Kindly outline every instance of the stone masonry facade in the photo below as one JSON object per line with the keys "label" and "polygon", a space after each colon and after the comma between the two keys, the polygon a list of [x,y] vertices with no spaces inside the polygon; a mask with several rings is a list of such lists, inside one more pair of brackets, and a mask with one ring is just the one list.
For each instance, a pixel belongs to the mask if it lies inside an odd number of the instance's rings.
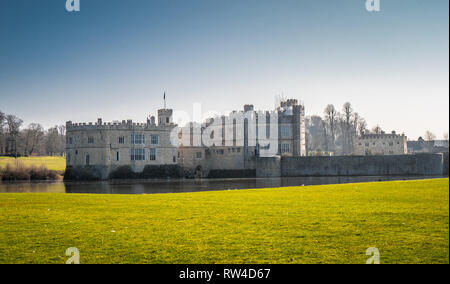
{"label": "stone masonry facade", "polygon": [[407,144],[407,138],[404,134],[400,135],[396,134],[394,131],[390,134],[383,133],[379,134],[364,134],[360,136],[355,137],[355,143],[354,141],[355,149],[354,154],[362,156],[369,155],[404,155],[408,153]]}
{"label": "stone masonry facade", "polygon": [[[69,120],[66,124],[66,132],[67,168],[90,168],[94,167],[102,169],[102,178],[107,179],[110,173],[123,166],[129,166],[135,172],[142,172],[146,166],[177,166],[181,168],[185,176],[207,176],[212,171],[256,170],[256,161],[262,151],[261,141],[263,137],[263,133],[250,129],[247,119],[240,122],[223,117],[212,118],[196,127],[191,123],[191,128],[188,132],[190,142],[178,145],[171,144],[171,135],[178,126],[173,123],[173,111],[169,109],[159,109],[157,121],[153,116],[148,119],[146,123],[135,123],[130,120],[119,122],[104,123],[101,118],[95,123],[74,123]],[[282,102],[274,111],[258,112],[254,110],[253,105],[245,105],[243,111],[233,113],[245,113],[254,117],[261,122],[268,122],[271,115],[276,114],[278,119],[277,126],[278,135],[276,141],[270,141],[271,147],[275,147],[277,156],[293,157],[306,155],[305,134],[304,106],[294,99],[290,99]],[[220,125],[221,139],[212,145],[205,145],[192,143],[196,132],[202,133],[215,119]]]}

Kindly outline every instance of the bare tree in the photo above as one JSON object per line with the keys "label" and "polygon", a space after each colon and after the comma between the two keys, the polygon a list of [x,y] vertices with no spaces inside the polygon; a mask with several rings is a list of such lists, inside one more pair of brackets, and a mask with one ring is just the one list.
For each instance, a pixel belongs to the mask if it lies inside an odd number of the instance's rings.
{"label": "bare tree", "polygon": [[322,125],[323,131],[324,141],[325,151],[328,152],[329,150],[328,134],[327,131],[327,123],[324,121],[322,121]]}
{"label": "bare tree", "polygon": [[325,132],[324,131],[323,124],[325,123],[320,116],[313,115],[313,116],[305,118],[306,129],[307,137],[307,142],[308,152],[321,152],[325,150],[327,146],[326,145],[326,141],[324,137]]}
{"label": "bare tree", "polygon": [[381,134],[383,130],[382,130],[381,126],[377,124],[373,129],[372,128],[373,133],[377,134]]}
{"label": "bare tree", "polygon": [[49,129],[48,129],[46,137],[45,146],[45,147],[47,154],[51,155],[55,155],[57,154],[63,156],[61,155],[64,155],[65,148],[64,150],[65,144],[65,127],[63,126],[56,126]]}
{"label": "bare tree", "polygon": [[436,139],[436,135],[430,131],[428,129],[425,133],[425,140],[430,141],[432,141]]}
{"label": "bare tree", "polygon": [[60,125],[56,128],[58,128],[59,136],[59,141],[60,139],[59,146],[59,151],[61,156],[64,156],[65,152],[65,148],[66,134],[66,126],[64,125]]}
{"label": "bare tree", "polygon": [[327,122],[330,129],[331,146],[334,151],[335,148],[336,134],[337,126],[339,119],[339,114],[336,110],[334,106],[332,104],[328,104],[324,111],[325,117],[325,121]]}
{"label": "bare tree", "polygon": [[38,146],[41,142],[44,136],[44,130],[42,126],[40,124],[36,123],[31,123],[28,127],[28,128],[24,130],[25,135],[24,136],[24,144],[25,142],[24,150],[24,154],[27,155],[32,155],[36,150]]}
{"label": "bare tree", "polygon": [[8,149],[7,151],[9,154],[13,154],[17,156],[17,140],[19,136],[20,132],[20,128],[22,125],[23,121],[19,118],[14,115],[7,115],[6,117],[7,133],[7,145],[6,145]]}
{"label": "bare tree", "polygon": [[359,121],[357,128],[358,128],[359,135],[363,135],[365,132],[367,128],[367,123],[365,119],[364,118],[360,118]]}
{"label": "bare tree", "polygon": [[6,144],[5,135],[5,131],[6,115],[1,110],[0,112],[0,155],[3,154],[4,154],[5,142]]}
{"label": "bare tree", "polygon": [[343,142],[343,148],[344,154],[349,154],[353,152],[353,119],[354,115],[352,105],[348,102],[346,102],[343,106],[342,126]]}

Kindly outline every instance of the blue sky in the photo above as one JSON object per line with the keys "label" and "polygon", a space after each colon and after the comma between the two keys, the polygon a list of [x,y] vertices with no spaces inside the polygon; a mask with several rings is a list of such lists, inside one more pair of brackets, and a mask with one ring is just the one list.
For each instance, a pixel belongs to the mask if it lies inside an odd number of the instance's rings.
{"label": "blue sky", "polygon": [[192,103],[201,102],[203,110],[223,112],[241,108],[245,103],[253,103],[257,109],[273,109],[275,95],[283,93],[285,97],[294,97],[305,103],[307,115],[322,114],[326,104],[333,103],[339,109],[348,100],[372,127],[378,123],[387,131],[394,130],[405,133],[413,140],[429,129],[441,137],[449,129],[449,0],[381,0],[381,13],[366,12],[364,0],[99,0],[81,0],[81,11],[69,13],[65,9],[65,0],[1,0],[0,5],[0,111],[17,114],[26,123],[39,122],[47,127],[67,121],[88,122],[103,116],[104,121],[131,119],[144,122],[147,116],[163,106],[162,93],[167,92],[168,106],[180,110],[192,111]]}

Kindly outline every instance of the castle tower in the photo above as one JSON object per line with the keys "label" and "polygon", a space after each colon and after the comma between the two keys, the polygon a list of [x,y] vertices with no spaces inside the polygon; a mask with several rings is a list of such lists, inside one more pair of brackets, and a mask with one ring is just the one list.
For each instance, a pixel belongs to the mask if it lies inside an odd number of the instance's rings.
{"label": "castle tower", "polygon": [[[280,153],[283,154],[283,152],[281,148],[288,149],[289,155],[296,156],[306,156],[306,145],[305,138],[306,140],[305,125],[305,111],[304,106],[295,99],[289,99],[280,102],[280,107],[278,108],[279,120],[279,141]],[[289,144],[289,146],[282,147],[281,144]],[[286,131],[287,127],[291,130]]]}
{"label": "castle tower", "polygon": [[173,123],[173,110],[171,109],[159,109],[158,112],[158,125],[169,125]]}

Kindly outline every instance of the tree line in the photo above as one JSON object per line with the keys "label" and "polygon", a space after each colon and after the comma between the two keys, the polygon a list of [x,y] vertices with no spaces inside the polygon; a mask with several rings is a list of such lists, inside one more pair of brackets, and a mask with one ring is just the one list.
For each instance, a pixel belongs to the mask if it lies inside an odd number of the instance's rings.
{"label": "tree line", "polygon": [[[342,106],[341,113],[331,104],[327,105],[324,111],[323,117],[316,115],[305,117],[306,131],[306,144],[308,149],[309,155],[325,155],[332,153],[335,155],[351,155],[354,151],[354,137],[365,133],[380,134],[384,132],[381,126],[377,124],[369,130],[366,120],[357,112],[353,108],[351,103],[347,102]],[[425,133],[424,138],[427,141],[433,141],[438,137],[428,129]],[[443,135],[444,140],[448,141],[448,132]]]}
{"label": "tree line", "polygon": [[[341,112],[336,109],[334,105],[330,104],[325,107],[323,117],[316,115],[310,116],[305,118],[306,126],[306,136],[308,151],[311,155],[319,155],[333,153],[336,155],[348,155],[354,153],[354,137],[368,132],[366,120],[357,112],[353,108],[350,102],[346,102],[342,107]],[[372,130],[373,133],[381,133],[383,129],[377,124]]]}
{"label": "tree line", "polygon": [[16,157],[21,156],[28,156],[45,155],[56,156],[54,155],[64,156],[65,150],[65,125],[58,125],[45,130],[41,124],[37,123],[32,123],[23,129],[23,120],[12,114],[5,114],[0,109],[0,155],[12,156]]}

